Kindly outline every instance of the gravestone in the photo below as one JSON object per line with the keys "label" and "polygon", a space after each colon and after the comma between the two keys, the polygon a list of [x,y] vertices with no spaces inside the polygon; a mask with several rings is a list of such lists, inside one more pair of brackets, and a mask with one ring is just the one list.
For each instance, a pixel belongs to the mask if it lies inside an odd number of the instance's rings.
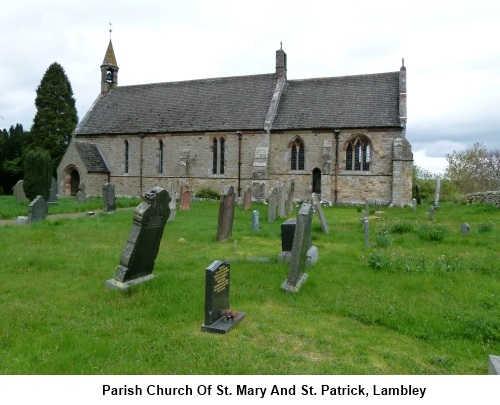
{"label": "gravestone", "polygon": [[17,203],[18,202],[26,202],[30,200],[26,197],[23,186],[24,181],[23,180],[19,180],[16,184],[13,189],[13,194],[15,195]]}
{"label": "gravestone", "polygon": [[293,201],[295,184],[295,180],[296,179],[292,178],[289,184],[288,193],[286,203],[286,210],[285,208],[286,215],[288,215],[292,214],[294,208]]}
{"label": "gravestone", "polygon": [[180,191],[180,211],[185,211],[190,209],[191,201],[192,201],[192,197],[190,189],[188,185],[182,185]]}
{"label": "gravestone", "polygon": [[224,261],[216,260],[205,270],[205,320],[201,327],[202,331],[218,333],[227,333],[245,317],[245,313],[235,311],[230,309],[230,263]]}
{"label": "gravestone", "polygon": [[500,356],[490,355],[489,354],[488,369],[488,375],[500,375]]}
{"label": "gravestone", "polygon": [[232,232],[234,213],[235,200],[236,198],[233,187],[226,185],[223,194],[221,194],[220,201],[218,222],[217,231],[217,240],[222,241],[226,240],[231,236]]}
{"label": "gravestone", "polygon": [[365,218],[364,221],[364,229],[365,241],[365,245],[366,247],[370,247],[369,234],[369,222],[368,218]]}
{"label": "gravestone", "polygon": [[274,222],[276,218],[277,200],[277,193],[275,188],[272,188],[270,193],[268,207],[268,222]]}
{"label": "gravestone", "polygon": [[115,278],[106,281],[107,287],[122,290],[126,290],[132,286],[155,278],[152,273],[166,222],[170,213],[169,208],[170,197],[167,191],[157,186],[143,195],[143,201],[134,211],[132,228],[129,234],[125,247],[122,252],[119,265],[117,268]]}
{"label": "gravestone", "polygon": [[86,194],[84,190],[79,190],[76,195],[77,203],[80,204],[85,204],[87,200],[87,198]]}
{"label": "gravestone", "polygon": [[45,219],[47,215],[48,211],[48,207],[46,202],[44,198],[39,194],[28,206],[28,223],[33,223]]}
{"label": "gravestone", "polygon": [[470,231],[470,225],[467,223],[463,223],[461,226],[461,233],[464,235],[469,235]]}
{"label": "gravestone", "polygon": [[321,204],[316,194],[317,193],[312,193],[312,199],[314,207],[320,221],[321,226],[324,233],[329,234],[329,227],[323,212]]}
{"label": "gravestone", "polygon": [[252,213],[252,228],[254,231],[258,231],[260,229],[259,216],[259,212],[258,210],[254,210]]}
{"label": "gravestone", "polygon": [[252,196],[252,190],[250,186],[246,186],[248,187],[245,189],[243,201],[243,207],[245,211],[250,209],[251,208]]}
{"label": "gravestone", "polygon": [[312,207],[310,203],[304,203],[297,214],[296,224],[292,249],[290,257],[290,261],[288,275],[286,279],[281,286],[284,291],[297,293],[306,280],[308,276],[305,272],[307,257],[309,253],[313,256],[313,260],[317,261],[317,248],[312,245],[311,229],[312,221]]}
{"label": "gravestone", "polygon": [[53,176],[51,179],[51,185],[49,193],[49,198],[48,196],[47,203],[50,205],[54,205],[58,204],[57,197],[57,181]]}
{"label": "gravestone", "polygon": [[102,187],[103,193],[103,200],[104,212],[109,213],[116,211],[116,201],[115,188],[113,184],[109,183],[105,183]]}
{"label": "gravestone", "polygon": [[436,182],[436,186],[434,202],[434,209],[439,209],[440,190],[440,179],[438,178]]}

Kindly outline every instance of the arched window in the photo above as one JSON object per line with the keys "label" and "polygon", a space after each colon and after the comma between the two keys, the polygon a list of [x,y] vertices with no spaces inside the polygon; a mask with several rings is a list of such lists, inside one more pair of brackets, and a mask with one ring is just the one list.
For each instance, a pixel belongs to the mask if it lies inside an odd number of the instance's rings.
{"label": "arched window", "polygon": [[128,173],[129,171],[129,144],[127,140],[125,140],[125,173]]}
{"label": "arched window", "polygon": [[225,166],[225,140],[222,136],[220,139],[214,138],[212,142],[212,174],[224,174]]}
{"label": "arched window", "polygon": [[368,171],[370,167],[371,157],[371,152],[369,140],[363,136],[355,136],[348,141],[346,148],[346,170],[364,171]]}
{"label": "arched window", "polygon": [[298,138],[292,141],[291,150],[291,160],[290,158],[291,163],[290,170],[304,170],[305,164],[305,150],[304,145],[301,139]]}
{"label": "arched window", "polygon": [[160,140],[159,143],[159,172],[160,174],[163,173],[164,169],[164,145],[162,140]]}

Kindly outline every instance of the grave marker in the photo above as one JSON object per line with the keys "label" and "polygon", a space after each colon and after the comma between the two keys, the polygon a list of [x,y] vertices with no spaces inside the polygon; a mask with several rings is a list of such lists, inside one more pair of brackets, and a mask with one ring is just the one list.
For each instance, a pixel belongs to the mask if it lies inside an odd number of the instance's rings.
{"label": "grave marker", "polygon": [[231,236],[232,232],[234,213],[235,200],[236,198],[233,187],[226,185],[223,194],[221,194],[220,201],[218,222],[217,231],[217,240],[222,241],[226,240]]}
{"label": "grave marker", "polygon": [[36,222],[45,219],[47,215],[48,211],[48,207],[46,202],[42,196],[38,195],[28,206],[28,218],[27,222],[30,223]]}
{"label": "grave marker", "polygon": [[125,290],[136,284],[150,280],[154,278],[152,273],[166,222],[170,212],[169,207],[170,197],[167,191],[157,186],[149,192],[144,194],[142,202],[134,211],[132,228],[130,232],[124,249],[120,259],[120,264],[117,268],[115,278],[106,281],[106,285],[110,288]]}
{"label": "grave marker", "polygon": [[245,313],[235,311],[230,309],[230,264],[224,261],[216,260],[205,270],[205,320],[201,327],[202,331],[218,333],[227,333],[245,317]]}

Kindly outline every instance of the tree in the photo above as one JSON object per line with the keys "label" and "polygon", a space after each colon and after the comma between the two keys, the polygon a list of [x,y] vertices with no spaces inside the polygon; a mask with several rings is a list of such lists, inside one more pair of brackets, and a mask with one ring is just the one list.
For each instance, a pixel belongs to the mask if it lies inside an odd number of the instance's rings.
{"label": "tree", "polygon": [[10,193],[17,181],[23,178],[22,151],[27,132],[23,128],[22,124],[16,124],[16,126],[11,126],[9,130],[3,129],[0,133],[0,192],[2,187],[4,192],[5,193]]}
{"label": "tree", "polygon": [[488,151],[482,143],[476,142],[471,148],[463,151],[454,151],[450,154],[445,155],[449,166],[445,170],[445,176],[453,182],[463,194],[479,191],[483,191],[496,190],[500,189],[500,151]]}
{"label": "tree", "polygon": [[45,73],[36,91],[35,105],[37,110],[29,136],[27,137],[26,148],[29,149],[39,148],[47,150],[50,154],[54,163],[54,169],[56,169],[64,154],[78,122],[78,117],[71,85],[61,65],[57,63],[52,63]]}
{"label": "tree", "polygon": [[43,149],[35,148],[37,149],[27,150],[23,157],[24,169],[24,180],[23,185],[26,197],[33,201],[40,194],[46,201],[48,198],[50,193],[52,174],[53,163],[49,153]]}

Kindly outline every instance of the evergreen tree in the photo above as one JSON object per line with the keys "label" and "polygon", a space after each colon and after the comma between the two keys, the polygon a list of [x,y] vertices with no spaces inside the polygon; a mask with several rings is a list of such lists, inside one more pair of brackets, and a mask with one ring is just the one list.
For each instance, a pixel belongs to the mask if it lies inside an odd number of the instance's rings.
{"label": "evergreen tree", "polygon": [[78,121],[77,111],[75,106],[75,102],[71,85],[62,66],[57,63],[52,63],[45,73],[36,91],[35,105],[37,110],[26,144],[27,149],[39,148],[47,150],[52,158],[55,170],[66,150]]}
{"label": "evergreen tree", "polygon": [[42,195],[45,200],[47,200],[50,193],[52,173],[53,163],[48,151],[37,148],[26,151],[23,157],[24,169],[24,178],[23,187],[27,198],[34,200],[38,195]]}

